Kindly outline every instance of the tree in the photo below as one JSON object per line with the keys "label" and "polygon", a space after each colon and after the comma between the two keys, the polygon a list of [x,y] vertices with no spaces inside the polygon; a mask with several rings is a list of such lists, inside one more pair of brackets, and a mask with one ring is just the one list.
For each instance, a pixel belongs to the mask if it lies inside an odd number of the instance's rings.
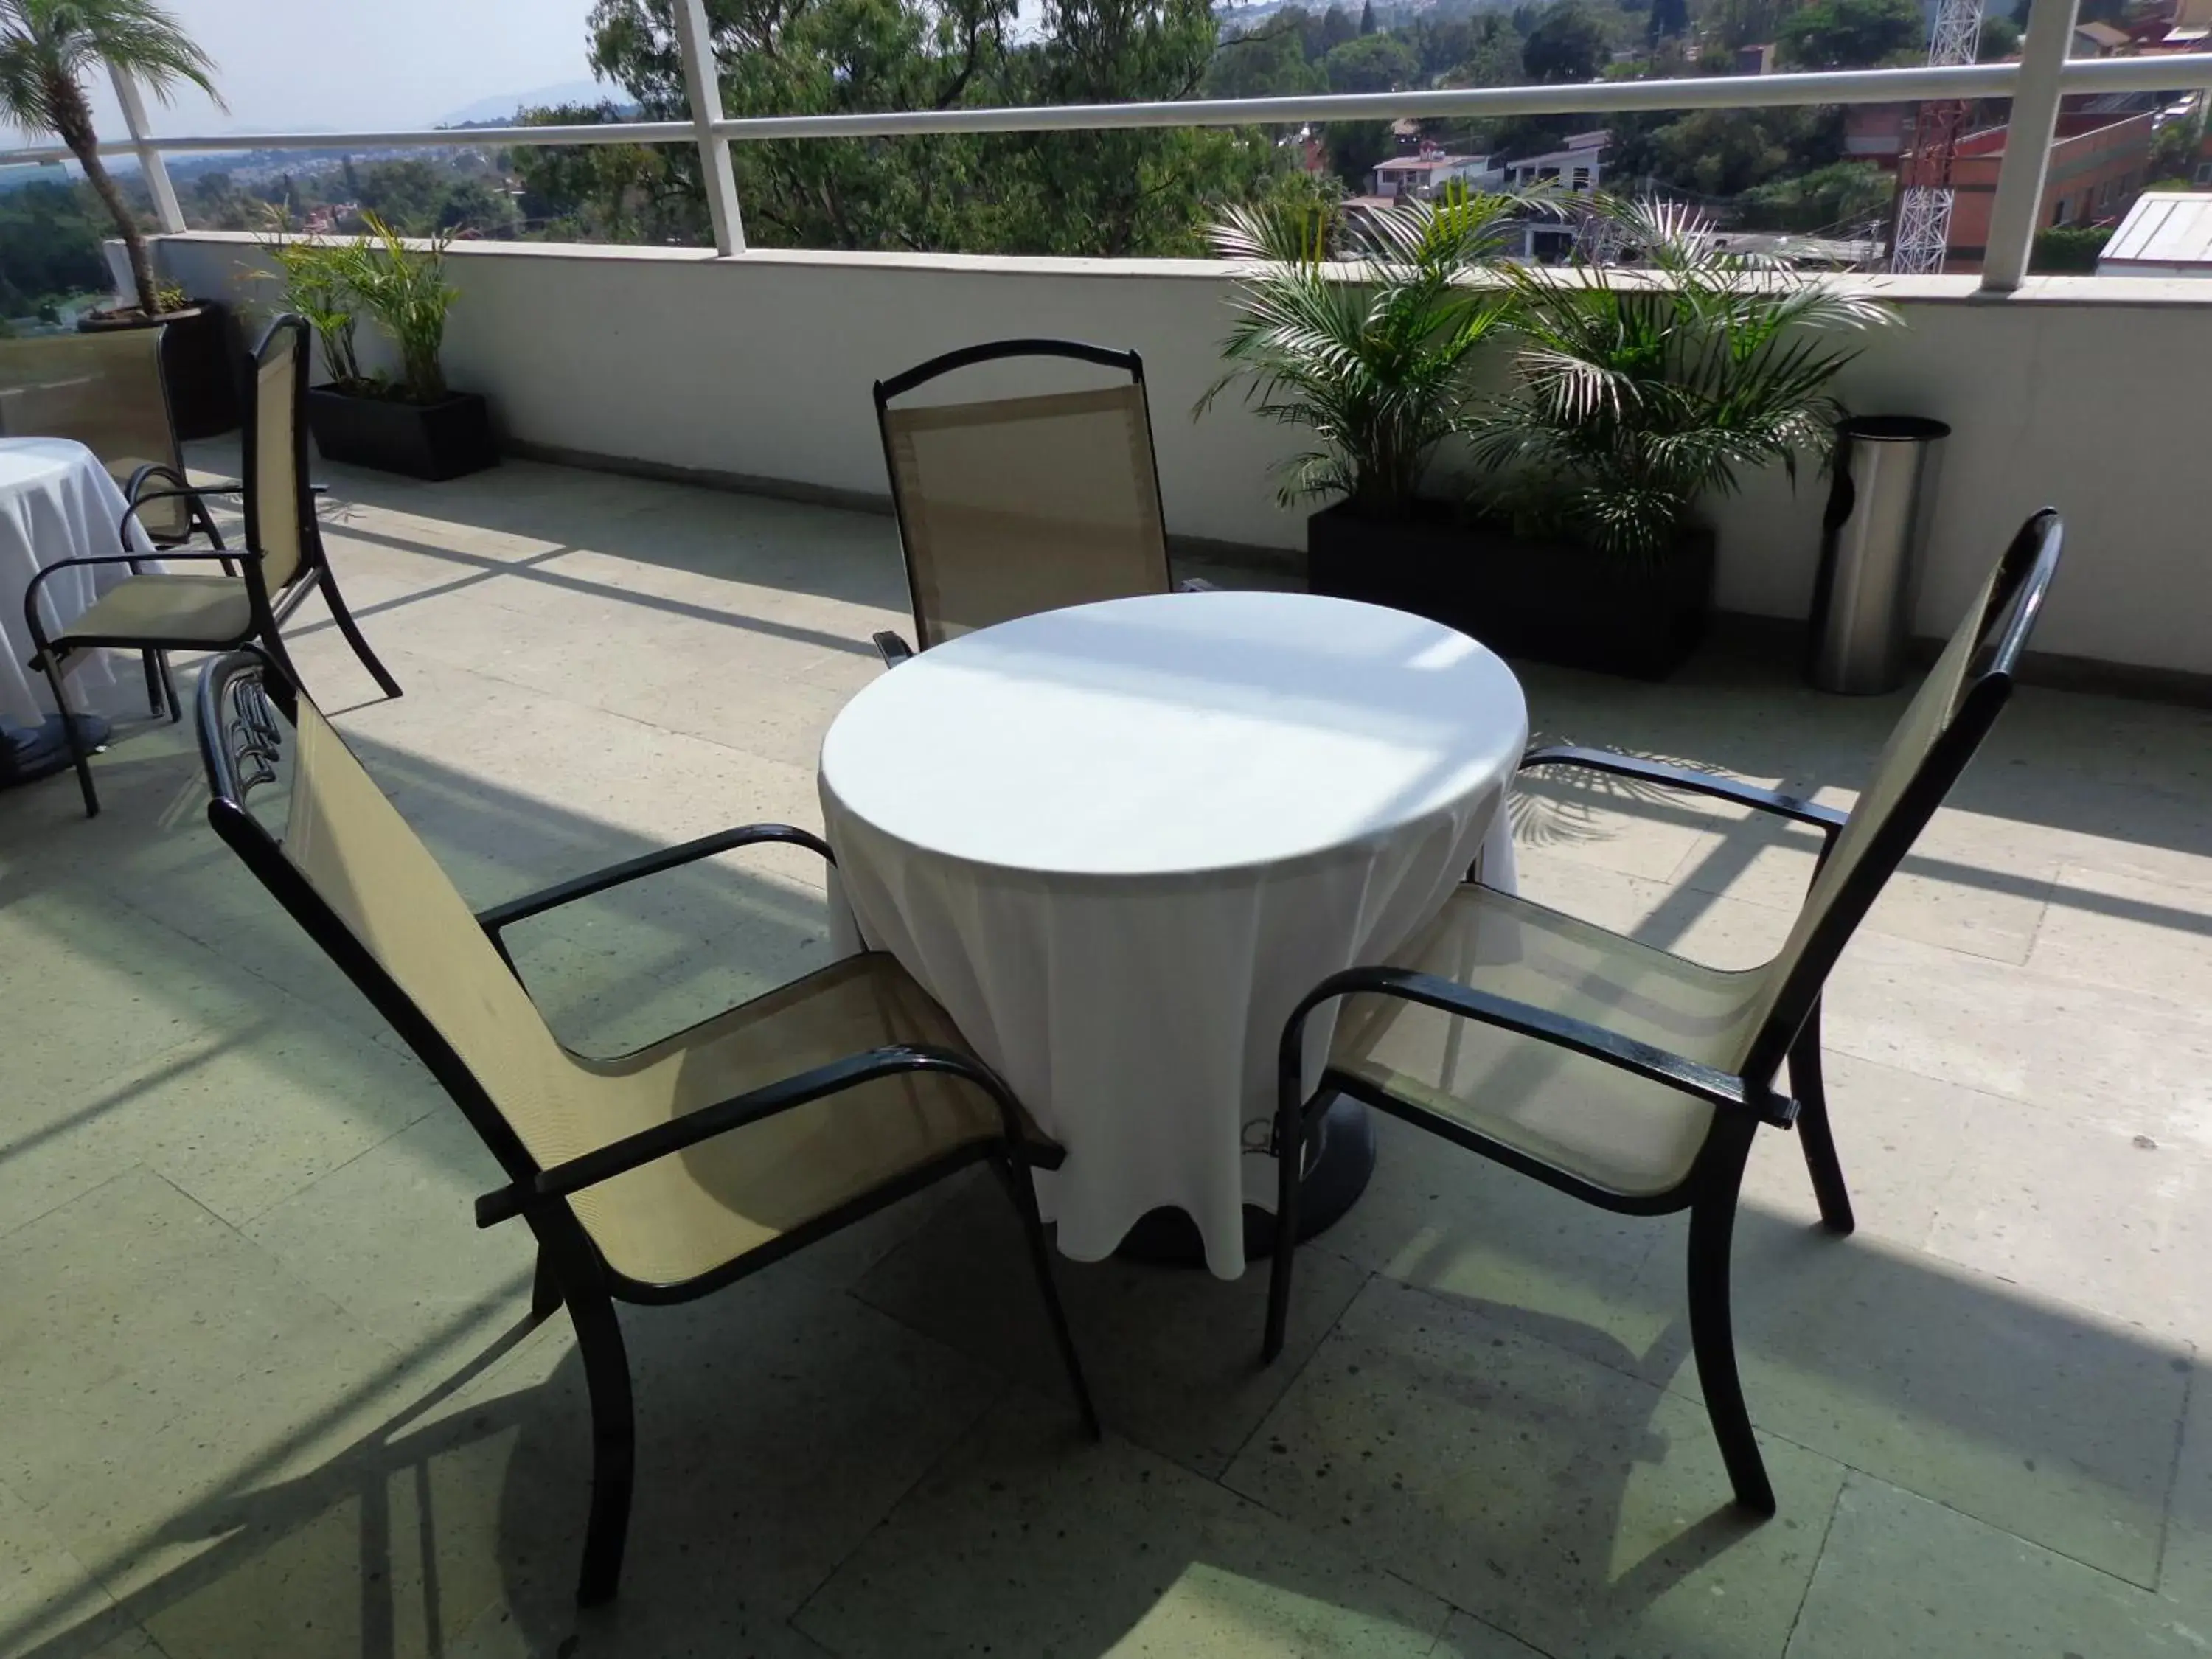
{"label": "tree", "polygon": [[1984,17],[1978,44],[1978,62],[1994,62],[2009,59],[2020,52],[2022,37],[2021,27],[2008,17],[2000,15],[1990,15]]}
{"label": "tree", "polygon": [[1322,64],[1330,92],[1340,94],[1377,93],[1398,89],[1412,83],[1418,75],[1418,63],[1411,49],[1393,34],[1374,34],[1358,38],[1330,52]]}
{"label": "tree", "polygon": [[[703,203],[675,168],[676,147],[623,144],[518,147],[510,161],[523,187],[521,213],[550,235],[617,242],[693,242],[702,239],[706,225]],[[520,124],[529,125],[579,125],[617,122],[622,118],[611,100],[594,105],[534,107],[521,112]]]}
{"label": "tree", "polygon": [[1680,37],[1688,32],[1689,13],[1687,0],[1652,0],[1648,23],[1648,39],[1655,45],[1663,40]]}
{"label": "tree", "polygon": [[1377,30],[1373,0],[1364,0],[1358,24],[1358,32],[1361,36],[1372,36]]}
{"label": "tree", "polygon": [[1543,13],[1522,45],[1522,58],[1526,73],[1539,83],[1583,82],[1595,80],[1610,55],[1606,28],[1595,14],[1580,0],[1556,0]]}
{"label": "tree", "polygon": [[1301,30],[1297,21],[1277,15],[1249,33],[1222,42],[1209,66],[1204,87],[1210,97],[1242,98],[1294,95],[1320,91],[1328,84],[1320,67],[1307,61]]}
{"label": "tree", "polygon": [[100,248],[101,204],[88,188],[66,179],[37,179],[0,196],[0,313],[31,313],[46,296],[103,289],[111,280]]}
{"label": "tree", "polygon": [[100,62],[125,73],[165,104],[183,84],[196,86],[222,108],[213,79],[216,66],[172,15],[150,0],[0,0],[0,118],[26,131],[53,131],[75,156],[125,245],[140,309],[148,318],[160,313],[160,298],[145,241],[137,220],[98,154],[98,139],[81,80]]}
{"label": "tree", "polygon": [[1737,199],[1737,222],[1746,228],[1808,233],[1856,228],[1884,217],[1894,192],[1894,179],[1871,163],[1840,161],[1802,174],[1776,179],[1744,191]]}
{"label": "tree", "polygon": [[1492,12],[1477,19],[1465,56],[1443,76],[1443,84],[1452,87],[1510,86],[1522,82],[1526,73],[1521,38],[1505,18]]}
{"label": "tree", "polygon": [[1357,37],[1358,31],[1357,24],[1341,5],[1331,4],[1322,17],[1320,48],[1322,55]]}
{"label": "tree", "polygon": [[1835,70],[1873,67],[1924,46],[1927,27],[1917,0],[1812,0],[1782,23],[1777,39],[1784,57],[1791,64],[1808,70]]}
{"label": "tree", "polygon": [[356,177],[357,202],[386,223],[407,234],[422,234],[436,227],[449,185],[438,168],[420,159],[373,163],[359,169]]}

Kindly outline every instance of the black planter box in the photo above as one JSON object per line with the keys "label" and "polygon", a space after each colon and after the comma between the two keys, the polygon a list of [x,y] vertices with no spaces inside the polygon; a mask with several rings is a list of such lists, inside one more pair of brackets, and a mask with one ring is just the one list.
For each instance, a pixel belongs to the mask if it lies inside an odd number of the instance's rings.
{"label": "black planter box", "polygon": [[243,416],[239,376],[245,350],[234,316],[222,301],[195,299],[187,308],[149,319],[137,311],[81,318],[78,327],[82,333],[160,326],[165,328],[161,346],[162,370],[173,424],[180,441],[218,435],[239,428]]}
{"label": "black planter box", "polygon": [[1499,654],[1645,679],[1662,679],[1683,664],[1702,640],[1711,613],[1716,547],[1710,530],[1689,528],[1666,557],[1652,565],[1622,560],[1575,544],[1525,539],[1497,520],[1463,520],[1442,506],[1412,520],[1372,520],[1341,502],[1310,517],[1308,526],[1308,585],[1317,593],[1370,602],[1421,615],[1468,634]]}
{"label": "black planter box", "polygon": [[490,467],[498,462],[485,401],[479,394],[457,393],[433,404],[416,404],[393,398],[350,394],[326,386],[310,389],[307,398],[307,422],[323,458],[434,481],[444,480]]}

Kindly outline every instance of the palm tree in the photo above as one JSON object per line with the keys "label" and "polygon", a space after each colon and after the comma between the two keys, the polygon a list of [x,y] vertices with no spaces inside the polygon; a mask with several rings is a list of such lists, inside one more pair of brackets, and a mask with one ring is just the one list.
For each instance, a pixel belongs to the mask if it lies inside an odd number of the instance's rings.
{"label": "palm tree", "polygon": [[149,0],[0,0],[0,119],[27,131],[52,131],[69,148],[111,214],[127,250],[140,308],[149,318],[161,309],[150,259],[139,225],[98,154],[98,141],[80,77],[101,61],[128,75],[164,102],[184,83],[197,86],[223,108],[212,79],[216,65],[170,13]]}

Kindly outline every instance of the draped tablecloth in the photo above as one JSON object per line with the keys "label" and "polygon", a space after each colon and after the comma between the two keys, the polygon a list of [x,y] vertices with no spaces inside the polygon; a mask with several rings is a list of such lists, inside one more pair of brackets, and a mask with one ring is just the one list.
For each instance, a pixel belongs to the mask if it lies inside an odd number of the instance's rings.
{"label": "draped tablecloth", "polygon": [[[0,725],[34,728],[54,709],[45,675],[27,666],[35,649],[24,619],[25,591],[41,568],[66,559],[108,556],[125,551],[118,534],[127,505],[122,492],[92,451],[72,440],[0,437]],[[147,708],[143,679],[134,672],[118,674],[131,659],[105,650],[78,653],[66,682],[75,713],[144,714]],[[54,631],[82,613],[98,596],[129,574],[128,567],[119,565],[64,572],[43,588],[46,625]],[[147,556],[147,569],[159,569],[152,545],[133,520],[131,550]]]}
{"label": "draped tablecloth", "polygon": [[1265,1152],[1282,1024],[1297,1000],[1328,972],[1384,957],[1434,916],[1479,854],[1492,884],[1512,885],[1512,847],[1501,803],[1528,736],[1525,702],[1510,670],[1475,641],[1430,621],[1379,607],[1301,594],[1215,592],[1121,599],[1030,617],[947,641],[863,689],[832,723],[821,752],[820,791],[840,888],[866,944],[893,952],[1068,1152],[1063,1170],[1038,1180],[1062,1250],[1075,1260],[1103,1258],[1146,1211],[1178,1206],[1198,1224],[1213,1273],[1232,1278],[1243,1270],[1243,1205],[1274,1206],[1273,1161]]}

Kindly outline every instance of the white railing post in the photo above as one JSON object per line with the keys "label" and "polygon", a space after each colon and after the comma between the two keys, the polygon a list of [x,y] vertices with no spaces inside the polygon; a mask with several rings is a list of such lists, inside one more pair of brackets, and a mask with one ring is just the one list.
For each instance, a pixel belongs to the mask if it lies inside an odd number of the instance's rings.
{"label": "white railing post", "polygon": [[718,254],[726,256],[744,251],[745,244],[728,141],[714,131],[722,118],[718,72],[703,0],[677,0],[674,9],[678,43],[701,162],[702,184],[711,218]]}
{"label": "white railing post", "polygon": [[110,65],[111,79],[136,150],[160,229],[166,234],[182,234],[187,227],[161,151],[153,146],[143,100],[134,81],[126,72]]}
{"label": "white railing post", "polygon": [[2078,0],[2033,0],[2024,43],[2020,74],[2011,102],[2004,149],[1985,242],[1982,292],[2008,294],[2019,288],[2027,271],[2039,222],[2062,93],[2062,82],[2075,29]]}

